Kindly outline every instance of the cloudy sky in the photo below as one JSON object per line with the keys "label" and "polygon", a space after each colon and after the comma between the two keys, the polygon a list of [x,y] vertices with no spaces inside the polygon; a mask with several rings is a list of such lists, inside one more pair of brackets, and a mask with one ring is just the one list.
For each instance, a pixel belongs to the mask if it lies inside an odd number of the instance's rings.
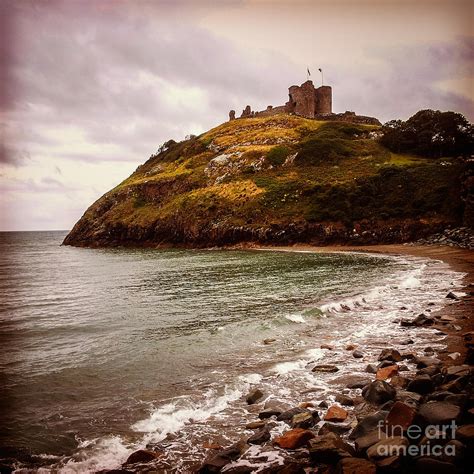
{"label": "cloudy sky", "polygon": [[287,101],[287,86],[305,81],[308,66],[318,82],[317,68],[324,68],[325,82],[333,86],[334,111],[352,110],[384,121],[394,118],[407,118],[422,107],[457,111],[474,120],[474,42],[472,2],[423,0],[329,0],[325,1],[265,0],[178,1],[120,0],[0,0],[0,230],[32,230],[69,229],[91,203],[128,175],[167,139],[183,139],[188,133],[198,134],[226,120],[231,107],[240,112],[247,103],[257,110]]}

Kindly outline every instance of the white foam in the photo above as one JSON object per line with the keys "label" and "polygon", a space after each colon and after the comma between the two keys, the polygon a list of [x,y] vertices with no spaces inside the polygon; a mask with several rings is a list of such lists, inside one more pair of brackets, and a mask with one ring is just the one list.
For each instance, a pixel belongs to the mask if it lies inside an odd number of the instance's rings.
{"label": "white foam", "polygon": [[[86,441],[82,444],[88,447],[87,451],[83,450],[79,450],[74,457],[63,466],[52,471],[63,474],[70,474],[90,472],[94,472],[98,470],[119,468],[127,458],[139,446],[126,446],[120,436],[112,436],[110,437]],[[43,474],[52,472],[50,468],[39,468],[38,473]]]}
{"label": "white foam", "polygon": [[416,288],[420,286],[420,280],[416,277],[412,275],[403,280],[400,286],[404,289]]}
{"label": "white foam", "polygon": [[187,405],[183,407],[179,407],[174,403],[170,403],[154,410],[148,418],[137,422],[131,428],[138,432],[146,433],[145,438],[147,442],[157,442],[161,441],[170,433],[176,433],[188,423],[192,421],[203,421],[215,414],[227,408],[230,402],[234,401],[240,398],[244,393],[240,390],[236,389],[227,391],[225,394],[216,398],[209,396],[205,402],[201,404],[196,404],[188,398]]}
{"label": "white foam", "polygon": [[288,315],[285,315],[285,318],[293,322],[298,323],[306,323],[306,321],[303,317],[302,315],[296,314],[292,314]]}
{"label": "white foam", "polygon": [[304,360],[300,360],[298,361],[284,362],[276,364],[273,368],[273,371],[281,375],[284,375],[294,371],[297,370],[304,368],[307,362],[303,361]]}

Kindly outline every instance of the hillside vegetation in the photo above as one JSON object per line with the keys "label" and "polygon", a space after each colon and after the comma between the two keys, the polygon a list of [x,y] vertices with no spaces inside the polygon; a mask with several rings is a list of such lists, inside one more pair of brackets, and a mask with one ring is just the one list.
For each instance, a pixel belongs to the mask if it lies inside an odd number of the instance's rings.
{"label": "hillside vegetation", "polygon": [[281,243],[303,241],[316,243],[345,242],[369,243],[403,241],[462,222],[464,213],[463,186],[466,170],[465,160],[452,158],[428,159],[411,155],[394,153],[380,143],[381,127],[337,122],[322,122],[291,115],[276,115],[269,117],[241,119],[227,122],[201,135],[178,143],[171,141],[166,143],[128,178],[102,197],[89,208],[65,240],[66,244],[89,246],[183,244],[206,246],[233,244],[240,242]]}

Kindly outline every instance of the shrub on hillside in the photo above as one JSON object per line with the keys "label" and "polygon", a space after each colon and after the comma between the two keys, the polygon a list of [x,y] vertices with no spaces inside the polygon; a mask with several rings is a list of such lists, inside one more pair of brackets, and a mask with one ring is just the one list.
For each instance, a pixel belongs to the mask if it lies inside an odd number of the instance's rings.
{"label": "shrub on hillside", "polygon": [[266,158],[267,162],[274,166],[279,166],[283,164],[291,151],[288,147],[284,146],[275,146],[267,153]]}

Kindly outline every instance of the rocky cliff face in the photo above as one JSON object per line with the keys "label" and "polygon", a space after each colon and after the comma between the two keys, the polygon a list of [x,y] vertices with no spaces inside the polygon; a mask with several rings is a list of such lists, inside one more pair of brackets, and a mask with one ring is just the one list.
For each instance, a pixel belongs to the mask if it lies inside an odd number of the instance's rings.
{"label": "rocky cliff face", "polygon": [[401,242],[411,240],[462,222],[465,202],[461,181],[466,175],[466,164],[457,160],[431,160],[390,153],[378,143],[379,127],[372,125],[320,121],[284,114],[272,116],[234,120],[223,124],[201,135],[179,143],[170,141],[123,182],[92,205],[65,239],[65,244],[81,246],[105,246],[128,245],[140,246],[175,245],[211,246],[247,242],[280,244],[297,242],[326,243],[356,243]]}

